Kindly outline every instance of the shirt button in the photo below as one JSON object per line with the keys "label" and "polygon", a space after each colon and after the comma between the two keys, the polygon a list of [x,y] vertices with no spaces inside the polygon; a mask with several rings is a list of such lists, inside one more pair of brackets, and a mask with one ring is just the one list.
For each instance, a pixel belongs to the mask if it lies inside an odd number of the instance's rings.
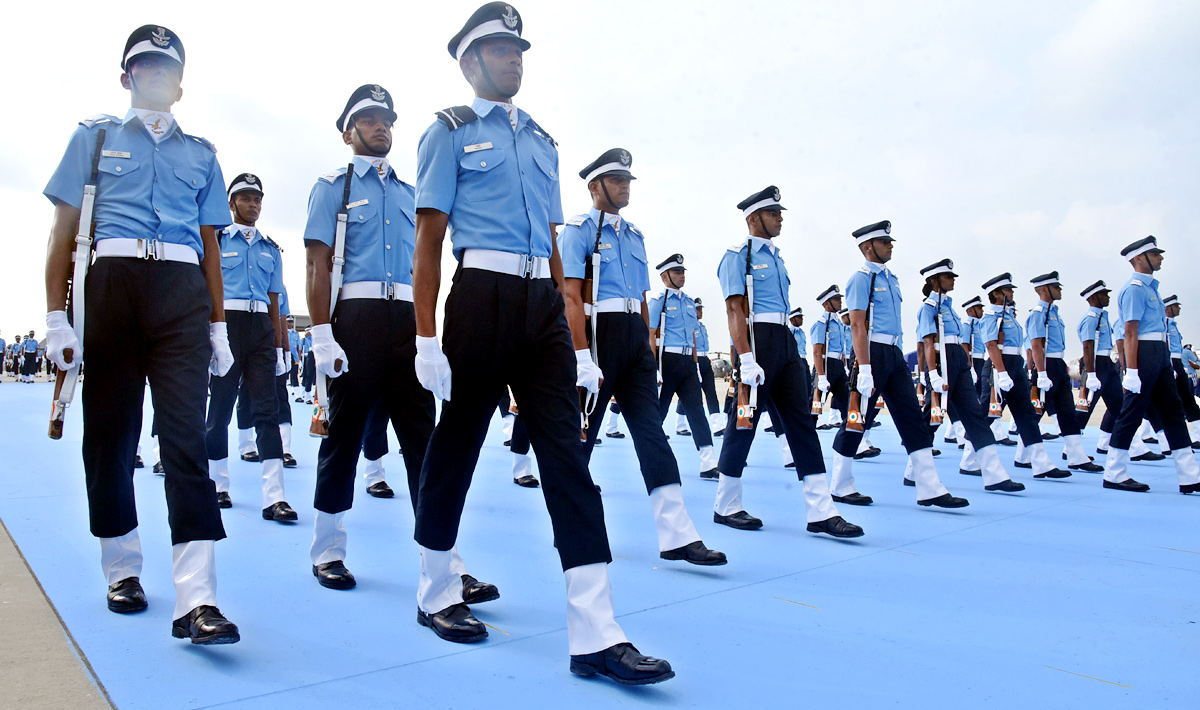
{"label": "shirt button", "polygon": [[393,273],[389,272],[387,274],[388,277],[391,277]]}
{"label": "shirt button", "polygon": [[486,161],[481,161],[480,163],[481,167],[486,167],[487,165]]}
{"label": "shirt button", "polygon": [[385,224],[389,224],[390,226],[390,220],[385,220]]}
{"label": "shirt button", "polygon": [[118,165],[115,169],[116,172],[120,172],[121,171],[121,167],[119,166]]}
{"label": "shirt button", "polygon": [[192,182],[192,184],[196,184],[196,180],[193,179]]}
{"label": "shirt button", "polygon": [[361,215],[359,217],[360,220],[363,220],[365,216]]}
{"label": "shirt button", "polygon": [[390,250],[392,248],[391,245],[386,245],[386,249]]}

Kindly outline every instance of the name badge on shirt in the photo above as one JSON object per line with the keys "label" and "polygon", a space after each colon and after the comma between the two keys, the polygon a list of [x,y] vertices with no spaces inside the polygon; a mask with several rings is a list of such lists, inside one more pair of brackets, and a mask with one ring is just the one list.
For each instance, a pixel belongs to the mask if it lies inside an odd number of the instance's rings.
{"label": "name badge on shirt", "polygon": [[107,157],[128,159],[131,158],[131,153],[124,151],[106,150],[102,150],[102,157]]}
{"label": "name badge on shirt", "polygon": [[475,152],[481,150],[489,149],[493,148],[493,142],[485,142],[483,143],[469,145],[464,147],[464,153],[470,153]]}
{"label": "name badge on shirt", "polygon": [[234,251],[235,252],[230,252],[222,253],[221,256],[224,257],[231,257],[238,256],[238,252]]}
{"label": "name badge on shirt", "polygon": [[884,287],[875,287],[874,291],[879,292],[886,292],[888,288]]}
{"label": "name badge on shirt", "polygon": [[667,309],[668,311],[672,311],[677,310],[677,307],[668,307]]}
{"label": "name badge on shirt", "polygon": [[752,265],[752,269],[756,270],[761,269],[768,268],[768,264],[762,263],[764,264],[754,264]]}
{"label": "name badge on shirt", "polygon": [[370,202],[368,199],[364,199],[348,204],[346,209],[351,209],[357,207],[366,205]]}

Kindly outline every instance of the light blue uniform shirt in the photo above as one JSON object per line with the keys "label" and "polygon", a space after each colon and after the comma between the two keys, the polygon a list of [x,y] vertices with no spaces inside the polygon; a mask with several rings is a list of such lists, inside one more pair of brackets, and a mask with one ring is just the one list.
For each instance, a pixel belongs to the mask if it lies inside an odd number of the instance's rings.
{"label": "light blue uniform shirt", "polygon": [[[1000,347],[1016,347],[1021,348],[1024,344],[1024,333],[1015,316],[1013,306],[1005,309],[1000,305],[992,304],[985,307],[985,312],[981,322],[982,337],[985,343],[998,342],[998,335],[1002,326],[1004,334],[1004,344]],[[1001,314],[1003,314],[1003,322],[1001,327]]]}
{"label": "light blue uniform shirt", "polygon": [[971,354],[973,358],[980,358],[987,357],[986,346],[982,336],[981,320],[968,316],[964,327],[965,331],[965,336],[970,346]]}
{"label": "light blue uniform shirt", "polygon": [[[938,310],[938,298],[937,294],[932,294],[923,302],[918,314],[917,338],[921,340],[928,335],[937,333],[937,325],[934,312]],[[942,295],[940,313],[942,321],[943,335],[950,337],[962,337],[963,331],[962,323],[952,306],[952,298],[948,295]]]}
{"label": "light blue uniform shirt", "polygon": [[709,352],[709,339],[706,327],[702,322],[698,322],[698,329],[696,333],[696,346],[697,352],[703,354]]}
{"label": "light blue uniform shirt", "polygon": [[36,353],[39,348],[38,341],[34,338],[30,337],[24,340],[22,344],[22,348],[25,353]]}
{"label": "light blue uniform shirt", "polygon": [[1190,366],[1185,368],[1185,371],[1189,376],[1194,378],[1196,374],[1196,370],[1192,367],[1192,365],[1200,367],[1200,358],[1190,349],[1185,349],[1183,352],[1183,360]]}
{"label": "light blue uniform shirt", "polygon": [[664,294],[659,294],[648,303],[649,326],[651,331],[656,331],[659,326],[660,316],[665,315],[664,347],[693,347],[693,335],[699,328],[699,322],[696,316],[694,302],[692,298],[681,291],[674,289],[667,289],[665,293],[666,298],[664,307]]}
{"label": "light blue uniform shirt", "polygon": [[[753,237],[749,237],[753,246],[750,271],[753,276],[754,290],[754,313],[788,313],[790,309],[788,297],[790,278],[783,260],[779,255],[779,249],[769,240]],[[725,252],[718,266],[718,274],[724,298],[736,295],[745,295],[747,266],[746,254],[747,242],[743,241]]]}
{"label": "light blue uniform shirt", "polygon": [[[623,298],[641,301],[650,289],[646,250],[642,233],[635,226],[624,219],[620,220],[620,234],[616,233],[606,215],[599,242],[601,260],[598,286],[598,299]],[[565,278],[585,279],[585,270],[596,246],[598,211],[594,207],[589,212],[569,218],[557,237]]]}
{"label": "light blue uniform shirt", "polygon": [[482,248],[549,258],[552,246],[549,224],[563,224],[559,179],[559,159],[555,142],[523,111],[519,110],[515,133],[504,110],[493,102],[477,98],[470,104],[479,119],[452,131],[436,119],[421,137],[418,148],[416,208],[433,208],[448,215],[454,257],[460,259],[464,248]]}
{"label": "light blue uniform shirt", "polygon": [[[362,156],[355,156],[349,203],[345,250],[344,283],[367,281],[412,284],[412,257],[415,246],[414,188],[399,179],[394,170],[390,170],[385,184],[369,161]],[[320,176],[310,193],[304,239],[317,241],[332,247],[337,223],[337,213],[341,211],[346,167]]]}
{"label": "light blue uniform shirt", "polygon": [[1182,337],[1174,318],[1168,318],[1167,323],[1168,342],[1171,354],[1174,356],[1181,356],[1183,348]]}
{"label": "light blue uniform shirt", "polygon": [[[1077,331],[1081,344],[1090,341],[1095,341],[1095,351],[1111,351],[1113,347],[1113,333],[1106,310],[1095,307],[1089,307],[1077,326]],[[1097,323],[1099,323],[1099,333],[1097,329]]]}
{"label": "light blue uniform shirt", "polygon": [[231,223],[223,176],[212,145],[203,139],[183,134],[176,123],[157,145],[140,119],[131,109],[123,120],[108,115],[81,123],[72,136],[62,159],[43,192],[52,202],[81,208],[84,184],[89,180],[98,129],[105,128],[104,154],[99,161],[97,195],[94,213],[96,241],[111,238],[129,238],[153,240],[189,246],[202,258],[204,250],[199,229],[201,225],[221,228]]}
{"label": "light blue uniform shirt", "polygon": [[802,327],[789,326],[795,340],[797,348],[800,358],[807,360],[807,356],[808,348],[806,335]]}
{"label": "light blue uniform shirt", "polygon": [[7,354],[8,348],[6,342],[3,338],[0,338],[0,354]]}
{"label": "light blue uniform shirt", "polygon": [[301,337],[299,343],[299,349],[301,358],[305,357],[311,349],[311,336],[309,337]]}
{"label": "light blue uniform shirt", "polygon": [[290,350],[293,361],[298,360],[300,353],[300,343],[301,339],[299,333],[293,329],[289,329],[288,334],[289,350]]}
{"label": "light blue uniform shirt", "polygon": [[837,315],[824,312],[808,330],[814,346],[820,344],[826,345],[826,356],[831,357],[839,357],[848,353],[849,349],[849,335],[846,327]]}
{"label": "light blue uniform shirt", "polygon": [[1032,310],[1026,321],[1026,331],[1030,340],[1037,338],[1045,338],[1044,348],[1046,353],[1061,353],[1065,351],[1065,325],[1061,319],[1057,305],[1040,301]]}
{"label": "light blue uniform shirt", "polygon": [[[234,224],[222,229],[218,236],[220,248],[224,294],[225,299],[247,299],[270,303],[269,293],[281,293],[283,289],[281,252],[275,244],[266,240],[256,228],[247,228],[240,225]],[[243,229],[250,229],[252,236],[248,242]]]}
{"label": "light blue uniform shirt", "polygon": [[1148,275],[1135,272],[1119,293],[1118,304],[1121,321],[1126,322],[1133,320],[1138,321],[1138,334],[1142,335],[1166,332],[1167,327],[1165,311],[1159,292],[1159,281]]}
{"label": "light blue uniform shirt", "polygon": [[[863,268],[853,274],[846,285],[845,307],[850,311],[867,311],[869,301],[872,305],[870,315],[870,334],[894,336],[902,336],[901,319],[902,297],[897,277],[881,264],[866,262]],[[873,294],[869,293],[872,273],[876,274]]]}

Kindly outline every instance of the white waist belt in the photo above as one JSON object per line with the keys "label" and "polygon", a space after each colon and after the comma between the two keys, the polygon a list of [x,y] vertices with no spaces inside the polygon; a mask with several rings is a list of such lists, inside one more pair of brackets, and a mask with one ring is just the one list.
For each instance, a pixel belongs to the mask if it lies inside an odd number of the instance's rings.
{"label": "white waist belt", "polygon": [[942,342],[946,344],[961,344],[961,340],[959,336],[943,336]]}
{"label": "white waist belt", "polygon": [[108,238],[95,241],[94,252],[96,257],[120,257],[189,263],[199,265],[199,257],[196,251],[189,246],[153,240],[126,238]]}
{"label": "white waist belt", "polygon": [[897,346],[901,340],[901,336],[895,335],[875,334],[871,334],[869,340],[872,342],[887,345]]}
{"label": "white waist belt", "polygon": [[1111,356],[1112,351],[1110,350],[1098,350],[1100,351],[1096,351],[1095,355],[1100,356]]}
{"label": "white waist belt", "polygon": [[686,355],[691,354],[692,350],[690,347],[685,346],[681,347],[676,346],[664,347],[664,352],[670,353]]}
{"label": "white waist belt", "polygon": [[548,258],[487,249],[465,249],[462,256],[462,268],[471,268],[535,279],[550,278],[551,274]]}
{"label": "white waist belt", "polygon": [[1172,359],[1181,360],[1182,360],[1182,355],[1180,354],[1173,354],[1171,355]]}
{"label": "white waist belt", "polygon": [[1166,342],[1166,333],[1153,333],[1143,334],[1139,333],[1138,338],[1139,341],[1145,341]]}
{"label": "white waist belt", "polygon": [[1065,351],[1061,351],[1057,352],[1049,352],[1045,353],[1045,357],[1052,358],[1063,359],[1065,355]]}
{"label": "white waist belt", "polygon": [[268,313],[268,304],[262,301],[247,299],[224,299],[224,309],[254,313]]}
{"label": "white waist belt", "polygon": [[1014,355],[1021,356],[1021,348],[1016,346],[1004,346],[1000,348],[1002,354],[1009,355]]}
{"label": "white waist belt", "polygon": [[610,312],[640,314],[641,310],[641,301],[636,299],[628,298],[612,298],[608,299],[603,299],[593,304],[585,304],[585,314]]}
{"label": "white waist belt", "polygon": [[781,325],[785,325],[787,321],[786,313],[755,313],[753,316],[753,322],[758,323],[768,323]]}
{"label": "white waist belt", "polygon": [[972,358],[974,359],[985,360],[987,359],[987,355],[981,354],[976,354],[972,353]]}
{"label": "white waist belt", "polygon": [[412,302],[413,298],[412,285],[395,282],[361,281],[343,284],[339,297],[344,300],[357,299],[398,300]]}
{"label": "white waist belt", "polygon": [[708,351],[699,351],[699,349],[696,353],[698,357],[707,357],[708,355]]}

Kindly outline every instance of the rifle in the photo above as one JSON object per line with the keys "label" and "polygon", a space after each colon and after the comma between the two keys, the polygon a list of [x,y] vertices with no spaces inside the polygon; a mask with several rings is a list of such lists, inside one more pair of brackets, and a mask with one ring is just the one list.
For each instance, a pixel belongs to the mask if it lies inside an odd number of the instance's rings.
{"label": "rifle", "polygon": [[[826,312],[824,327],[824,349],[822,359],[824,366],[826,378],[828,379],[828,350],[829,346],[828,341],[829,321],[832,317],[832,313]],[[814,387],[813,399],[810,414],[816,416],[820,416],[823,412],[823,404],[824,396],[818,387]]]}
{"label": "rifle", "polygon": [[[741,375],[739,366],[739,378],[736,420],[735,424],[736,428],[744,430],[753,429],[754,414],[757,407],[757,386],[744,384],[740,380]],[[751,354],[755,356],[754,339],[754,289],[751,256],[753,248],[753,242],[748,238],[747,243],[745,285],[746,283],[747,313],[747,336]]]}
{"label": "rifle", "polygon": [[[595,304],[598,300],[600,263],[601,262],[600,243],[605,214],[601,209],[597,222],[596,236],[593,249],[589,259],[585,266],[585,274],[583,286],[583,297],[585,318],[589,321],[588,339],[591,358],[598,366],[598,345],[597,340],[598,324],[598,314],[594,312]],[[598,393],[586,392],[581,390],[581,411],[582,417],[581,440],[586,440],[586,432],[590,423],[589,419],[597,404]]]}
{"label": "rifle", "polygon": [[657,377],[661,384],[662,378],[663,356],[663,351],[665,339],[665,315],[667,299],[669,295],[669,289],[665,288],[662,298],[659,321],[655,336],[655,347]]}
{"label": "rifle", "polygon": [[[354,164],[352,160],[346,169],[342,206],[336,217],[337,221],[335,229],[334,248],[330,292],[329,318],[332,319],[343,278],[345,244],[352,176],[354,172]],[[325,374],[318,370],[316,374],[316,394],[314,400],[314,409],[309,432],[311,437],[326,438],[329,432],[328,399],[328,386]],[[340,361],[334,361],[335,369]]]}
{"label": "rifle", "polygon": [[[944,342],[944,323],[941,311],[943,293],[939,292],[937,310],[935,314],[937,333],[937,356],[938,362],[934,362],[936,367],[942,374],[944,381],[948,382],[949,377],[947,360]],[[940,425],[943,420],[942,398],[940,390],[934,388],[931,406],[931,424]]]}
{"label": "rifle", "polygon": [[[1091,407],[1091,399],[1087,387],[1086,378],[1087,372],[1081,357],[1080,364],[1080,391],[1078,399],[1076,401],[1076,411],[1082,413],[1089,412]],[[1097,354],[1101,329],[1102,319],[1104,311],[1097,315],[1097,322],[1093,348],[1093,353],[1092,364],[1093,368],[1092,372],[1096,372]]]}
{"label": "rifle", "polygon": [[[93,155],[89,180],[84,188],[76,239],[76,247],[73,257],[74,263],[72,275],[68,288],[68,297],[71,311],[73,331],[81,347],[84,341],[84,285],[91,258],[94,226],[94,211],[98,182],[98,165],[101,155],[107,129],[101,128],[97,132],[96,144]],[[68,349],[63,352],[64,359],[71,366],[57,371],[48,435],[53,440],[61,439],[63,430],[66,408],[72,403],[82,364],[82,357],[76,358],[72,350]]]}
{"label": "rifle", "polygon": [[[845,429],[860,433],[865,431],[864,418],[861,412],[861,394],[857,388],[857,380],[859,372],[859,363],[856,356],[850,377],[851,390],[848,401]],[[878,272],[872,272],[869,287],[867,309],[865,315],[865,323],[867,331],[867,341],[866,346],[869,353],[870,341],[870,319],[873,302],[874,285]]]}
{"label": "rifle", "polygon": [[[1033,405],[1036,414],[1040,415],[1044,413],[1044,396],[1034,381],[1030,389],[1031,404]],[[1052,304],[1046,308],[1044,320],[1044,329],[1048,325],[1048,321]],[[1036,378],[1036,362],[1030,362],[1035,372],[1033,373]],[[1044,343],[1048,342],[1048,331],[1046,337]],[[1045,345],[1042,350],[1045,354]]]}
{"label": "rifle", "polygon": [[[989,418],[1001,418],[1004,405],[1002,396],[997,384],[997,374],[993,366],[993,377],[988,414]],[[1003,328],[1004,321],[1007,315],[1008,301],[1006,297],[1002,310],[998,332],[997,343],[997,347],[1002,349],[1004,344],[1005,336]]]}

